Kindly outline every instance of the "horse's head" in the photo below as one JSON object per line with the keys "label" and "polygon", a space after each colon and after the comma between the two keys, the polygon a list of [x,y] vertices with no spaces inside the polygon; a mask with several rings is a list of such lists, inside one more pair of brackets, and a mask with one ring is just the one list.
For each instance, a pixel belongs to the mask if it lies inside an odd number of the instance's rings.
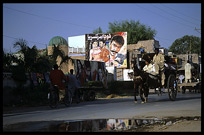
{"label": "horse's head", "polygon": [[140,70],[138,68],[136,59],[134,59],[131,61],[131,65],[133,69],[134,75],[135,76],[139,76]]}
{"label": "horse's head", "polygon": [[139,69],[137,65],[137,61],[134,59],[131,63],[133,70],[133,76],[135,77],[132,77],[136,80],[141,81],[145,81],[148,76],[147,73],[142,70]]}

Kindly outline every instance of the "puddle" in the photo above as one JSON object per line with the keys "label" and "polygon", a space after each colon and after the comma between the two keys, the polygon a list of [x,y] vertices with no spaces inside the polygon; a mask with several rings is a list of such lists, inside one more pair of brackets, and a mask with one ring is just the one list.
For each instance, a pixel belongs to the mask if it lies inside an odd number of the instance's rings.
{"label": "puddle", "polygon": [[159,124],[164,124],[166,125],[175,123],[176,121],[187,120],[199,120],[202,118],[200,117],[182,117],[178,118],[170,118],[160,119],[156,118],[146,119],[104,119],[84,120],[80,120],[60,121],[46,121],[26,122],[8,125],[3,126],[3,131],[7,132],[22,131],[30,132],[30,131],[51,132],[112,132],[125,131],[139,129],[140,133],[142,131],[141,128],[145,128],[145,126]]}

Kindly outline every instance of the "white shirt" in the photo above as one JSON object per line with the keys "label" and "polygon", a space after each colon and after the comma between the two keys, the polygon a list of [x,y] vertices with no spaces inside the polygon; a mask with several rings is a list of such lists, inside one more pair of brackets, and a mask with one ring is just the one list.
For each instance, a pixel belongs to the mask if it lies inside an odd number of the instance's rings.
{"label": "white shirt", "polygon": [[143,68],[143,71],[150,73],[154,72],[153,71],[153,65],[151,64],[147,65],[146,64]]}
{"label": "white shirt", "polygon": [[157,75],[159,73],[155,72],[155,65],[153,65],[150,63],[149,65],[145,65],[143,68],[143,72],[144,71],[153,75]]}
{"label": "white shirt", "polygon": [[191,79],[191,66],[188,62],[185,66],[185,78],[187,79]]}

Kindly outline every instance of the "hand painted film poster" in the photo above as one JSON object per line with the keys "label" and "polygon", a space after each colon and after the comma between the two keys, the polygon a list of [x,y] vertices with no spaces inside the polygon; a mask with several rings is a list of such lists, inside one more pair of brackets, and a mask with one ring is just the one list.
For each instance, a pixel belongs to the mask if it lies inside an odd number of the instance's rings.
{"label": "hand painted film poster", "polygon": [[107,88],[107,81],[105,69],[105,63],[103,62],[94,61],[90,61],[84,60],[74,59],[74,68],[75,74],[77,78],[80,82],[80,85],[83,86],[84,86],[85,83],[89,81],[100,81],[102,82],[104,87]]}
{"label": "hand painted film poster", "polygon": [[89,61],[100,61],[105,62],[106,67],[112,67],[123,68],[127,68],[127,32],[118,32],[120,33],[108,34],[87,34],[85,35],[86,45],[86,55],[89,55],[85,58],[89,59]]}

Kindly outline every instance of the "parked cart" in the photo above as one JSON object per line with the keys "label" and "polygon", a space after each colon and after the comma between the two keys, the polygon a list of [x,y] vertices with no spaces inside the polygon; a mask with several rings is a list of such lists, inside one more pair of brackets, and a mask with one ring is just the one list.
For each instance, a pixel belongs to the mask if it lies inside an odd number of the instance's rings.
{"label": "parked cart", "polygon": [[182,89],[182,91],[183,95],[186,91],[186,89],[188,89],[190,93],[192,91],[200,93],[201,82],[190,82],[188,83],[182,83],[177,85]]}

